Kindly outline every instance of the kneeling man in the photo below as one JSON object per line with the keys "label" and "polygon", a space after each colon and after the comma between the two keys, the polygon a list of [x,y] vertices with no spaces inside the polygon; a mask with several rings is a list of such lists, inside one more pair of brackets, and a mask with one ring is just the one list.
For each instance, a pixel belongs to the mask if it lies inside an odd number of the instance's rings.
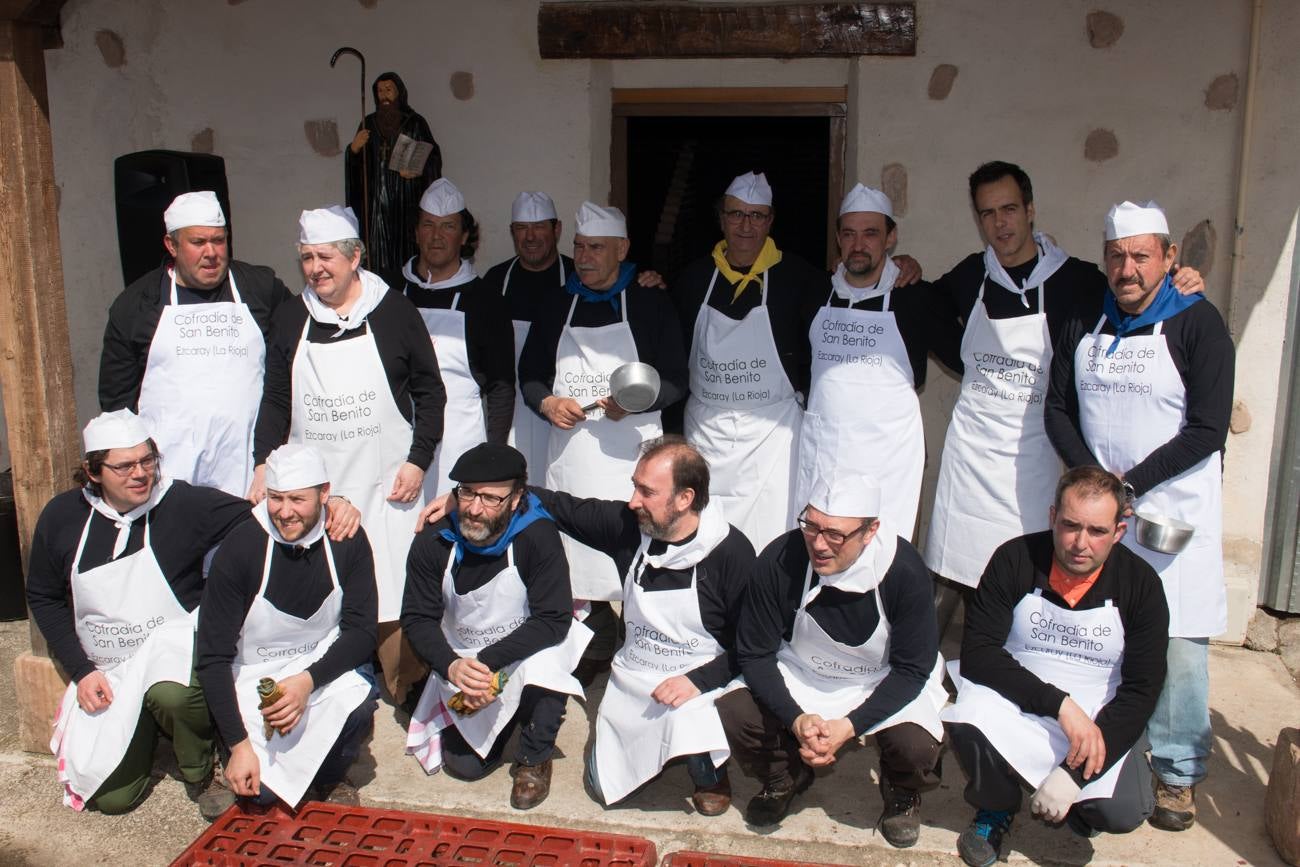
{"label": "kneeling man", "polygon": [[967,608],[956,703],[942,714],[955,752],[968,777],[965,799],[978,809],[974,820],[958,839],[959,855],[972,867],[992,866],[1026,788],[1033,791],[1031,809],[1051,823],[1065,822],[1083,836],[1134,831],[1153,811],[1154,800],[1144,732],[1165,679],[1169,615],[1159,576],[1142,558],[1118,543],[1127,529],[1122,519],[1126,501],[1121,480],[1097,466],[1069,470],[1058,483],[1048,531],[1021,536],[1002,545],[994,553]]}
{"label": "kneeling man", "polygon": [[771,541],[757,560],[739,622],[736,645],[748,689],[725,696],[718,704],[729,736],[743,767],[761,780],[763,788],[748,804],[744,819],[756,827],[776,824],[785,817],[795,796],[813,783],[814,768],[830,765],[846,742],[873,733],[881,752],[882,834],[895,847],[911,846],[918,840],[920,793],[940,784],[938,761],[943,731],[938,712],[946,700],[929,573],[919,553],[878,517],[882,498],[877,482],[865,476],[842,474],[816,480],[796,529]]}
{"label": "kneeling man", "polygon": [[444,765],[451,776],[477,781],[498,767],[512,731],[521,728],[510,801],[515,809],[531,809],[548,797],[555,740],[564,717],[567,695],[584,695],[573,674],[592,632],[574,619],[568,568],[557,529],[539,501],[525,489],[527,469],[523,454],[504,444],[482,443],[462,454],[450,471],[454,511],[419,533],[409,551],[401,625],[416,652],[433,670],[411,720],[406,747],[429,773]]}
{"label": "kneeling man", "polygon": [[[305,797],[356,806],[360,798],[345,776],[372,728],[378,695],[370,662],[376,647],[378,604],[372,550],[363,529],[347,541],[332,541],[325,534],[330,486],[323,457],[310,446],[290,443],[273,451],[266,461],[266,498],[253,509],[253,518],[230,535],[216,553],[203,595],[197,640],[199,678],[229,755],[224,774],[232,791],[266,806],[278,799],[293,807]],[[259,695],[270,680],[276,688],[264,707]]]}

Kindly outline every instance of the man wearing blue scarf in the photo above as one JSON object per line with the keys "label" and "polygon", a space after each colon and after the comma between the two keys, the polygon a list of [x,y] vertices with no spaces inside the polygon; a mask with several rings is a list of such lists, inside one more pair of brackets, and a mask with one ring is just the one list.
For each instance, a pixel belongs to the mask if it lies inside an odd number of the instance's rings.
{"label": "man wearing blue scarf", "polygon": [[505,747],[516,727],[520,729],[510,804],[518,810],[539,805],[549,793],[555,739],[564,717],[567,694],[582,696],[582,689],[572,674],[592,633],[574,619],[568,569],[557,528],[537,498],[525,490],[527,467],[522,454],[506,444],[481,443],[461,455],[450,471],[456,510],[421,532],[410,549],[401,621],[412,647],[433,671],[411,719],[407,748],[429,773],[443,766],[451,776],[466,780],[482,779],[501,764]]}
{"label": "man wearing blue scarf", "polygon": [[1221,463],[1233,401],[1235,350],[1219,311],[1202,294],[1180,296],[1168,277],[1177,256],[1164,213],[1153,201],[1140,205],[1127,201],[1113,207],[1106,217],[1104,264],[1109,288],[1100,307],[1081,304],[1058,341],[1045,408],[1046,432],[1069,467],[1096,463],[1122,478],[1137,517],[1178,520],[1196,528],[1187,546],[1177,553],[1163,553],[1140,545],[1133,530],[1122,540],[1160,573],[1170,613],[1167,679],[1148,727],[1152,766],[1157,778],[1156,807],[1149,821],[1162,830],[1183,831],[1195,822],[1194,786],[1202,780],[1212,740],[1208,707],[1208,639],[1226,629],[1227,610],[1222,557]]}

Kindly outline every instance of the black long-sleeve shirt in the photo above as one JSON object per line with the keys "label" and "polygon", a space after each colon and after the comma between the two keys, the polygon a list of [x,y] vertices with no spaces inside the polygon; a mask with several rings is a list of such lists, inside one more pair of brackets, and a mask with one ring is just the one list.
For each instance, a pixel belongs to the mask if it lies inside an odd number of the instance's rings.
{"label": "black long-sleeve shirt", "polygon": [[[965,367],[960,361],[960,341],[983,282],[985,311],[990,319],[1014,318],[1038,313],[1039,288],[1029,287],[1023,297],[986,278],[983,255],[981,251],[970,255],[933,283],[938,303],[934,316],[959,322],[961,327],[955,334],[956,344],[945,349],[937,345],[931,348],[950,368],[954,364],[946,359],[956,359],[954,371],[961,375]],[[1051,343],[1055,345],[1064,326],[1080,301],[1100,304],[1101,295],[1108,289],[1105,277],[1095,264],[1069,257],[1055,273],[1045,281],[1043,302]],[[1005,269],[1016,285],[1023,285],[1039,260],[1036,255],[1031,261]],[[949,333],[949,341],[955,338]]]}
{"label": "black long-sleeve shirt", "polygon": [[480,389],[486,427],[487,441],[495,443],[506,443],[514,411],[515,371],[513,348],[514,333],[508,309],[498,292],[494,292],[478,278],[460,286],[432,290],[410,283],[397,274],[389,283],[391,287],[402,290],[417,308],[449,309],[459,292],[460,299],[456,309],[463,311],[467,359],[471,374]]}
{"label": "black long-sleeve shirt", "polygon": [[[29,555],[26,593],[31,612],[55,659],[75,682],[95,670],[76,634],[70,582],[75,554],[83,528],[91,521],[78,569],[84,572],[109,563],[118,533],[115,523],[92,509],[79,488],[58,494],[46,505],[36,523]],[[133,522],[127,544],[119,558],[139,552],[143,548],[146,520],[149,526],[151,548],[164,576],[180,604],[190,612],[198,605],[203,589],[202,565],[207,552],[250,516],[251,506],[247,501],[211,487],[193,486],[176,480],[151,511]]]}
{"label": "black long-sleeve shirt", "polygon": [[[1056,718],[1067,692],[1037,677],[1015,660],[1005,648],[1016,605],[1036,588],[1042,589],[1043,599],[1068,610],[1071,606],[1050,587],[1049,579],[1054,553],[1050,530],[1015,538],[996,548],[967,607],[960,662],[962,677],[991,688],[1027,713]],[[1102,732],[1106,750],[1103,773],[1128,752],[1145,729],[1165,680],[1169,614],[1160,578],[1149,565],[1124,545],[1115,544],[1097,579],[1073,607],[1075,611],[1103,607],[1109,599],[1115,605],[1124,628],[1124,648],[1120,684],[1114,696],[1093,719]],[[1083,784],[1081,769],[1071,769],[1062,764],[1079,785]]]}
{"label": "black long-sleeve shirt", "polygon": [[[570,256],[560,255],[549,267],[540,271],[530,271],[523,267],[516,256],[499,263],[488,270],[482,277],[484,283],[498,294],[503,294],[512,320],[532,322],[537,318],[538,310],[544,310],[562,303],[566,310],[571,297],[563,288],[564,282],[561,278],[561,262],[564,276],[574,273],[574,262]],[[509,285],[505,284],[506,271],[510,271]]]}
{"label": "black long-sleeve shirt", "polygon": [[[232,667],[244,622],[260,588],[267,551],[268,533],[255,521],[249,521],[232,532],[215,555],[202,597],[196,641],[196,672],[212,715],[226,744],[233,747],[248,735],[238,709]],[[350,539],[330,543],[342,597],[338,634],[323,655],[305,669],[311,676],[315,690],[371,660],[376,646],[378,599],[371,546],[363,529]],[[326,539],[305,547],[273,543],[265,599],[278,610],[301,620],[313,616],[334,588],[325,551]]]}
{"label": "black long-sleeve shirt", "polygon": [[[400,292],[390,289],[366,318],[366,324],[335,337],[337,326],[312,320],[307,329],[306,342],[319,343],[361,338],[372,333],[396,407],[414,426],[408,462],[427,470],[442,434],[446,397],[430,338],[416,307]],[[287,441],[294,409],[291,405],[292,368],[309,315],[305,303],[301,299],[281,306],[274,316],[272,334],[268,346],[263,396],[254,436],[254,459],[257,466],[264,463],[270,452]]]}
{"label": "black long-sleeve shirt", "polygon": [[[684,589],[690,585],[694,571],[701,623],[723,649],[723,653],[684,674],[702,692],[723,686],[740,674],[735,635],[746,586],[755,556],[752,544],[738,529],[730,525],[728,535],[692,569],[663,569],[647,564],[639,580],[644,592]],[[560,530],[578,541],[611,556],[621,577],[627,575],[643,538],[636,517],[626,502],[574,497],[567,493],[531,488],[553,516]],[[647,550],[652,556],[668,551],[669,543],[652,539]],[[693,535],[676,544],[685,544],[693,539]]]}
{"label": "black long-sleeve shirt", "polygon": [[[99,398],[101,410],[108,411],[124,408],[136,410],[151,343],[163,308],[170,303],[170,278],[165,267],[160,267],[137,279],[120,294],[111,305],[104,335],[99,374]],[[274,310],[293,296],[271,269],[232,260],[230,266],[239,293],[268,342]],[[177,285],[177,300],[180,305],[233,301],[229,276],[212,290],[196,290]]]}
{"label": "black long-sleeve shirt", "polygon": [[[1193,304],[1163,322],[1162,333],[1174,365],[1186,389],[1185,419],[1178,433],[1132,467],[1108,467],[1123,476],[1138,496],[1190,469],[1210,455],[1225,448],[1233,402],[1235,367],[1235,346],[1217,309],[1207,300]],[[1082,433],[1075,376],[1075,351],[1079,343],[1092,332],[1101,315],[1101,303],[1079,305],[1076,313],[1064,327],[1054,353],[1048,392],[1044,407],[1046,433],[1065,463],[1071,467],[1099,463]],[[1100,333],[1114,335],[1115,327],[1108,319]],[[1154,325],[1139,329],[1134,335],[1151,335]]]}
{"label": "black long-sleeve shirt", "polygon": [[[939,643],[934,609],[932,579],[919,553],[905,539],[898,538],[896,556],[876,589],[861,594],[827,586],[808,606],[807,612],[829,637],[843,645],[858,646],[869,640],[879,624],[876,595],[890,629],[888,664],[891,671],[861,704],[846,715],[858,735],[902,709],[921,693],[936,664]],[[757,558],[737,630],[738,653],[745,679],[755,698],[789,727],[803,710],[791,695],[778,668],[776,654],[783,641],[790,641],[810,561],[801,533],[797,529],[773,540]],[[817,586],[820,578],[813,572],[809,587]]]}
{"label": "black long-sleeve shirt", "polygon": [[[550,521],[538,520],[528,526],[510,542],[516,569],[526,589],[529,613],[525,621],[476,653],[475,658],[494,672],[563,641],[573,620],[573,602],[567,562],[556,526]],[[441,629],[446,603],[443,593],[443,577],[449,560],[453,557],[454,545],[439,534],[449,523],[446,519],[425,528],[416,536],[408,554],[406,583],[400,620],[403,632],[418,655],[430,664],[437,674],[446,681],[450,664],[459,658]],[[466,551],[459,565],[453,567],[453,585],[457,594],[463,595],[486,585],[508,566],[505,552],[492,558]]]}
{"label": "black long-sleeve shirt", "polygon": [[[648,411],[659,410],[682,399],[686,392],[688,378],[685,350],[678,318],[672,303],[661,289],[638,286],[634,280],[618,297],[627,310],[616,311],[607,301],[589,301],[579,297],[573,312],[572,328],[599,327],[621,322],[625,311],[639,360],[654,367],[660,375],[661,383],[658,399]],[[553,393],[557,348],[574,296],[565,294],[569,303],[558,303],[545,309],[538,309],[519,361],[521,392],[527,405],[541,417],[540,403]]]}

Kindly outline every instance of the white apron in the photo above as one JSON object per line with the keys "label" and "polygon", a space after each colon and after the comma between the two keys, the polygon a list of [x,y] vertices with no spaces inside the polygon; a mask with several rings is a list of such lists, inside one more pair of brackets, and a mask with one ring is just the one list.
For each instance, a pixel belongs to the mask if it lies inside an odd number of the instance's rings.
{"label": "white apron", "polygon": [[[777,652],[777,666],[792,697],[805,713],[815,713],[828,720],[843,718],[865,701],[890,672],[889,655],[891,628],[880,603],[879,588],[871,589],[879,616],[877,628],[865,643],[856,647],[842,644],[830,637],[805,609],[820,594],[821,584],[809,590],[813,572],[810,564],[805,579],[800,607],[795,616],[790,642],[783,641]],[[897,712],[861,734],[871,734],[902,723],[916,723],[938,740],[942,740],[943,732],[939,712],[948,698],[942,685],[943,659],[937,653],[935,665],[920,694]]]}
{"label": "white apron", "polygon": [[409,454],[413,428],[396,407],[373,334],[324,343],[307,342],[306,335],[312,320],[309,315],[292,366],[292,418],[289,442],[304,443],[320,451],[329,473],[332,494],[346,497],[358,508],[373,551],[378,598],[378,621],[387,622],[399,620],[405,577],[406,557],[423,503],[422,495],[410,503],[392,503],[387,500],[397,473]]}
{"label": "white apron", "polygon": [[268,536],[261,584],[245,618],[232,667],[239,710],[251,747],[259,762],[261,783],[291,807],[300,801],[338,737],[349,715],[366,700],[372,686],[354,670],[347,671],[327,684],[314,688],[300,719],[288,735],[275,734],[267,741],[256,687],[260,678],[268,677],[278,681],[301,672],[323,656],[339,635],[342,594],[329,539],[322,539],[333,588],[314,614],[305,620],[280,611],[265,598],[275,542]]}
{"label": "white apron", "polygon": [[[568,431],[551,426],[549,433],[549,456],[544,487],[585,498],[626,499],[631,488],[631,477],[639,457],[642,443],[662,434],[659,411],[631,415],[617,422],[608,420],[598,407],[587,414],[587,418]],[[599,327],[574,327],[570,324],[579,299],[575,295],[558,343],[553,392],[556,396],[571,398],[584,406],[609,395],[608,378],[619,365],[640,360],[629,323],[627,293],[621,294],[622,321]],[[617,600],[621,598],[621,580],[613,561],[605,554],[562,535],[575,600]]]}
{"label": "white apron", "polygon": [[[517,381],[515,408],[508,443],[520,451],[525,457],[530,479],[543,479],[543,470],[548,463],[549,423],[529,408],[523,398],[521,381]],[[514,331],[514,344],[515,366],[517,372],[519,359],[532,324],[526,320],[512,320]],[[517,256],[508,267],[503,280],[502,295],[506,295],[513,269],[518,262]],[[559,269],[560,287],[564,286],[566,279],[563,257],[557,259]]]}
{"label": "white apron", "polygon": [[645,567],[645,555],[650,539],[643,534],[641,545],[624,580],[623,615],[626,626],[626,640],[613,659],[610,678],[597,717],[594,751],[600,786],[607,804],[616,803],[659,773],[671,758],[708,753],[715,767],[721,766],[731,753],[714,700],[745,684],[739,676],[727,685],[696,696],[675,709],[651,699],[652,691],[668,677],[688,672],[725,652],[702,622],[696,584],[698,567],[693,567],[690,586],[679,590],[643,591],[638,580]]}
{"label": "white apron", "polygon": [[449,471],[461,455],[470,448],[486,441],[486,429],[480,388],[470,369],[467,351],[464,312],[457,309],[462,293],[457,292],[449,309],[417,308],[433,341],[441,377],[447,397],[444,413],[443,439],[437,445],[434,458],[425,477],[424,490],[426,500],[449,492],[454,485],[448,478]]}
{"label": "white apron", "polygon": [[163,307],[150,347],[138,401],[138,410],[162,454],[169,477],[198,485],[213,486],[241,498],[248,492],[252,477],[252,435],[261,399],[266,345],[260,327],[238,292],[233,271],[227,271],[234,301],[179,305],[174,270],[170,270],[170,303]]}
{"label": "white apron", "polygon": [[[1185,423],[1186,389],[1167,347],[1160,322],[1149,336],[1125,336],[1112,356],[1105,355],[1115,336],[1100,333],[1105,316],[1075,350],[1075,378],[1083,437],[1103,467],[1117,473],[1127,472],[1161,445],[1176,436]],[[1177,555],[1164,554],[1138,544],[1131,528],[1122,541],[1159,572],[1170,610],[1170,637],[1211,637],[1227,629],[1227,608],[1222,549],[1221,457],[1217,451],[1180,475],[1157,485],[1134,502],[1135,512],[1149,511],[1192,524],[1197,529],[1185,549]]]}
{"label": "white apron", "polygon": [[972,587],[977,586],[993,550],[1009,539],[1048,528],[1048,513],[1063,468],[1043,426],[1043,402],[1048,386],[1051,349],[1047,320],[1043,310],[1045,286],[1038,286],[1038,313],[1006,319],[989,319],[983,301],[983,281],[962,338],[961,354],[965,369],[960,393],[948,426],[925,552],[927,567],[944,577]]}
{"label": "white apron", "polygon": [[[1027,671],[1063,690],[1093,719],[1115,694],[1120,683],[1125,640],[1122,619],[1110,599],[1100,608],[1078,610],[1060,607],[1044,599],[1039,587],[1017,602],[1005,648]],[[1069,740],[1056,718],[1028,714],[993,689],[960,677],[960,665],[953,661],[948,668],[959,691],[956,703],[943,711],[943,721],[974,725],[999,753],[1030,786],[1036,789],[1069,753]],[[1137,758],[1130,751],[1105,773],[1083,786],[1075,801],[1111,797],[1124,762]]]}
{"label": "white apron", "polygon": [[138,551],[83,572],[78,569],[94,512],[81,532],[70,577],[76,633],[83,650],[109,683],[113,698],[109,707],[89,715],[77,704],[77,682],[69,683],[57,713],[50,748],[57,758],[58,774],[65,787],[65,802],[79,811],[120,763],[137,727],[146,690],[163,680],[188,685],[191,681],[195,616],[181,606],[162,572],[152,551],[149,517],[144,517],[144,546]]}
{"label": "white apron", "polygon": [[[582,685],[571,675],[593,634],[590,629],[574,618],[563,641],[506,667],[508,680],[498,698],[468,717],[446,710],[446,704],[460,689],[435,673],[431,674],[410,721],[406,752],[422,755],[441,730],[451,723],[480,757],[485,758],[518,709],[523,688],[530,685],[583,698]],[[466,594],[456,594],[452,572],[456,552],[450,553],[441,586],[445,603],[441,627],[452,650],[460,657],[476,658],[477,652],[516,630],[530,615],[526,587],[514,562],[512,544],[506,550],[507,567],[482,586]],[[420,758],[428,770],[441,762]]]}
{"label": "white apron", "polygon": [[799,450],[799,474],[793,506],[798,512],[806,503],[817,477],[833,478],[836,473],[861,473],[877,479],[883,492],[879,518],[910,537],[915,526],[925,459],[924,431],[911,363],[894,314],[888,310],[892,291],[884,292],[881,312],[824,305],[811,327],[812,371],[808,408],[804,415]]}
{"label": "white apron", "polygon": [[721,502],[731,523],[743,532],[758,550],[791,527],[799,507],[793,504],[798,438],[803,415],[793,387],[785,373],[772,334],[767,306],[768,272],[762,274],[762,303],[738,321],[708,306],[718,275],[716,267],[695,323],[690,364],[690,394],[685,408],[684,435],[709,463],[711,477],[710,494]]}

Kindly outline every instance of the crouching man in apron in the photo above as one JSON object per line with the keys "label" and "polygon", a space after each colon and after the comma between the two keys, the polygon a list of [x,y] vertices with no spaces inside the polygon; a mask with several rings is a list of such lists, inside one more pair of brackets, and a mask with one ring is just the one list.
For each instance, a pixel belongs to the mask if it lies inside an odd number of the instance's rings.
{"label": "crouching man in apron", "polygon": [[745,809],[746,822],[759,827],[777,824],[788,814],[794,797],[812,784],[815,768],[831,765],[846,742],[873,733],[881,751],[882,834],[895,847],[911,846],[918,840],[920,793],[939,785],[939,755],[943,732],[938,713],[945,701],[930,578],[918,551],[877,519],[882,497],[879,487],[870,477],[842,474],[814,481],[809,502],[798,517],[799,528],[777,538],[759,555],[739,622],[736,645],[748,690],[733,692],[717,703],[727,731],[742,766],[764,784]]}
{"label": "crouching man in apron", "polygon": [[954,750],[969,779],[964,798],[978,810],[969,827],[958,838],[958,850],[965,863],[977,867],[993,865],[1026,789],[1032,790],[1032,812],[1085,836],[1133,831],[1153,812],[1154,802],[1144,732],[1165,679],[1168,611],[1159,578],[1151,567],[1119,542],[1125,533],[1123,488],[1118,478],[1093,465],[1068,471],[1060,480],[1049,515],[1050,530],[1014,538],[995,550],[967,610],[960,664],[950,666],[959,690],[957,702],[942,713]]}
{"label": "crouching man in apron", "polygon": [[417,653],[433,670],[411,719],[406,748],[430,774],[444,765],[451,776],[473,782],[498,768],[511,733],[520,728],[510,803],[518,810],[532,809],[549,796],[555,740],[564,718],[567,695],[584,695],[573,674],[592,633],[574,618],[567,563],[557,529],[538,499],[526,491],[526,462],[520,451],[503,444],[483,443],[462,454],[450,470],[455,510],[418,534],[410,550],[401,625]]}
{"label": "crouching man in apron", "polygon": [[[265,462],[266,497],[253,511],[254,518],[229,536],[215,556],[204,592],[197,641],[197,672],[228,753],[224,777],[235,793],[267,806],[278,798],[292,808],[305,798],[357,805],[360,798],[345,776],[371,729],[379,695],[370,662],[375,649],[378,605],[372,550],[365,532],[337,543],[324,535],[330,486],[324,457],[312,447],[291,443],[272,452]],[[274,681],[281,696],[262,708],[258,687],[267,679]]]}

